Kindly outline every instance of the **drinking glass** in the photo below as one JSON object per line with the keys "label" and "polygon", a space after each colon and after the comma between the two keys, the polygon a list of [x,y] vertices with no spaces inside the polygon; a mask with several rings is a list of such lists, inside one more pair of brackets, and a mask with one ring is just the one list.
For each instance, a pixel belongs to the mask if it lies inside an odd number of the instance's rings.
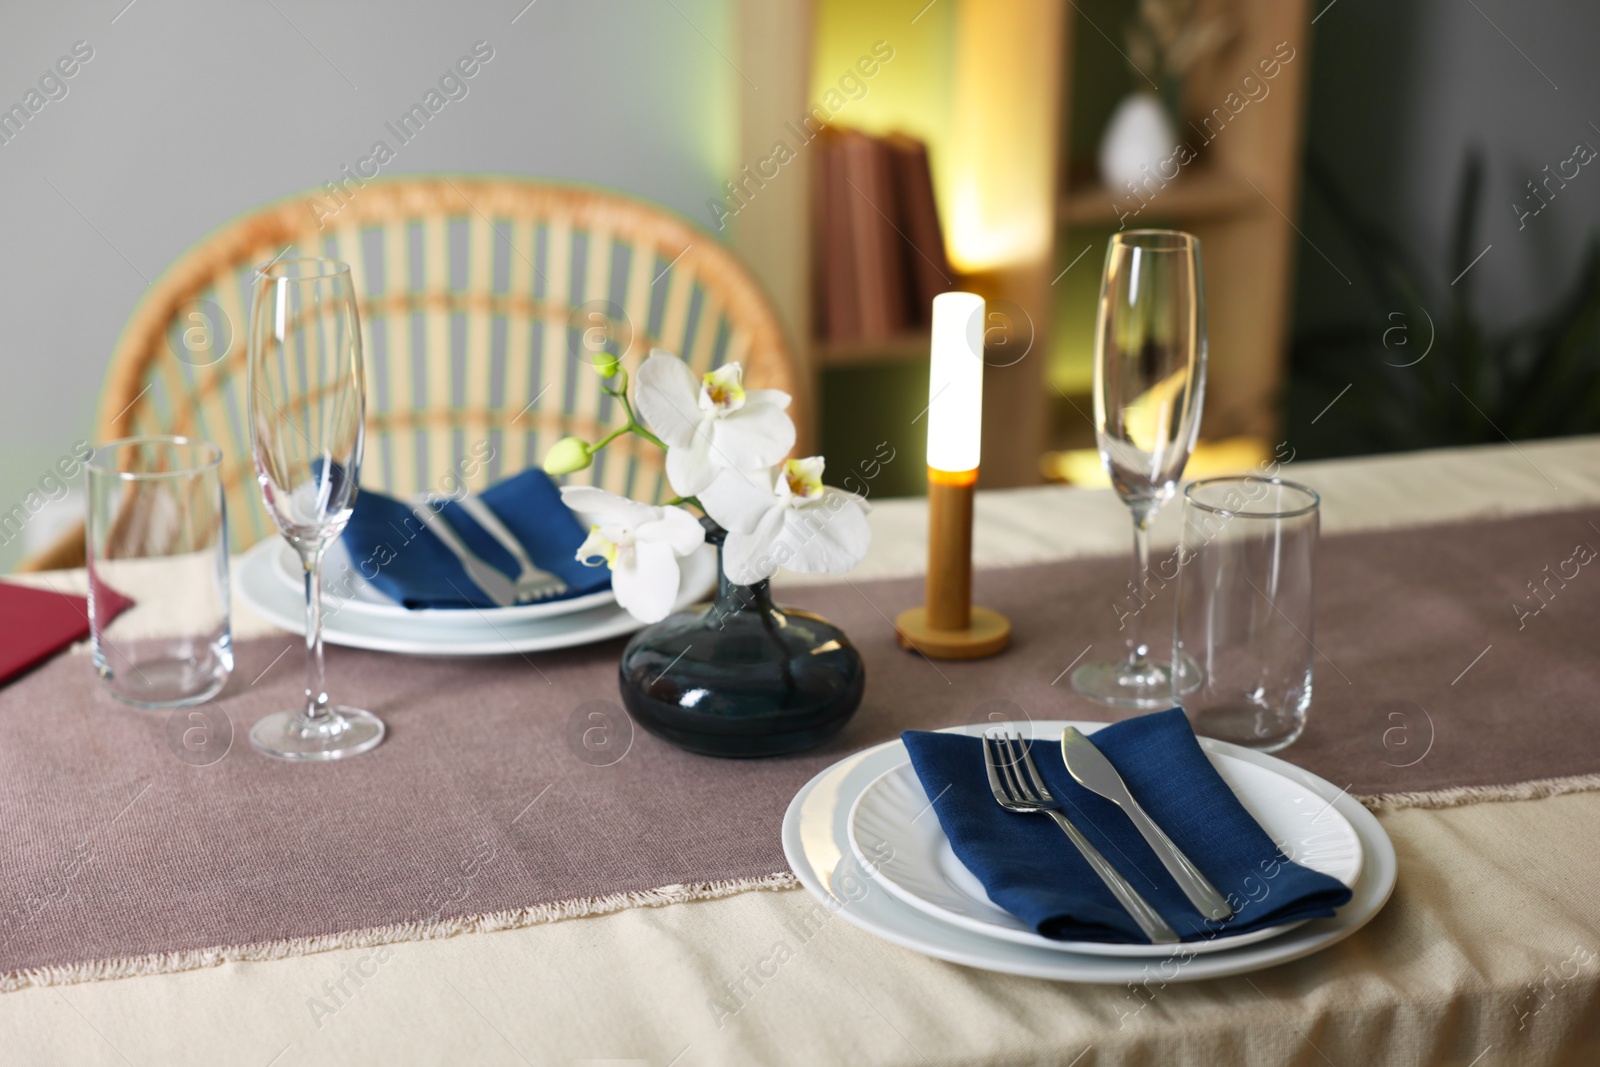
{"label": "drinking glass", "polygon": [[281,533],[295,549],[303,566],[306,602],[306,688],[303,708],[272,713],[254,725],[251,743],[264,754],[292,760],[328,760],[359,754],[376,746],[384,737],[384,723],[368,711],[329,703],[325,687],[321,608],[321,561],[326,548],[346,526],[356,497],[364,443],[364,370],[359,320],[349,265],[336,260],[310,258],[277,260],[258,270],[254,280],[249,340],[249,416],[254,464],[265,505]]}
{"label": "drinking glass", "polygon": [[[96,446],[86,463],[88,499],[86,547],[92,655],[95,670],[116,698],[147,709],[203,704],[221,691],[233,668],[225,507],[219,472],[222,451],[214,444],[176,436],[150,436],[116,440]],[[118,617],[130,599],[139,609]]]}
{"label": "drinking glass", "polygon": [[1313,638],[1313,562],[1319,526],[1319,497],[1305,486],[1275,478],[1227,477],[1196,481],[1186,489],[1174,635],[1174,658],[1195,675],[1199,686],[1174,703],[1183,703],[1197,733],[1269,752],[1287,747],[1302,733],[1312,698]]}
{"label": "drinking glass", "polygon": [[1172,494],[1193,447],[1200,424],[1207,350],[1200,242],[1190,234],[1175,231],[1145,230],[1120,233],[1111,238],[1104,267],[1095,340],[1094,405],[1098,449],[1115,489],[1132,514],[1134,529],[1133,571],[1129,587],[1131,611],[1119,612],[1127,648],[1121,659],[1087,663],[1074,672],[1071,683],[1080,694],[1112,706],[1147,710],[1167,706],[1174,688],[1170,665],[1153,657],[1145,638],[1144,610],[1150,601],[1148,531],[1155,513]]}

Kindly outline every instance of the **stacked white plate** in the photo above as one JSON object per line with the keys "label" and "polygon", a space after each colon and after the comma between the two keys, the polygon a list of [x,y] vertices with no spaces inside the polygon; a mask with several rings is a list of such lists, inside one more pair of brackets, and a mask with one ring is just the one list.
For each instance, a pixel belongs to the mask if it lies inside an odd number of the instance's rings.
{"label": "stacked white plate", "polygon": [[[380,651],[425,655],[478,656],[550,650],[595,642],[634,632],[643,625],[618,606],[610,590],[581,596],[505,608],[407,609],[368,584],[350,562],[341,542],[334,542],[323,561],[324,637],[327,643]],[[246,552],[239,565],[239,592],[248,606],[267,620],[293,633],[305,633],[304,587],[301,566],[294,550],[283,539],[272,537]],[[677,609],[705,599],[716,583],[715,550],[708,545],[684,560]]]}
{"label": "stacked white plate", "polygon": [[[1397,867],[1393,844],[1372,814],[1331,783],[1274,757],[1203,737],[1201,747],[1248,811],[1288,856],[1351,887],[1354,897],[1331,918],[1288,923],[1259,931],[1170,946],[1047,940],[989,900],[977,878],[956,858],[899,739],[845,758],[812,779],[791,802],[782,827],[786,858],[804,886],[838,916],[886,940],[940,959],[1006,973],[1078,982],[1187,981],[1255,971],[1314,953],[1354,933],[1377,914],[1394,888]],[[1090,735],[1104,723],[1041,721],[1003,724],[988,722],[944,731],[977,735],[1004,726],[1052,746],[1069,724]],[[1258,899],[1272,891],[1271,869],[1242,894]]]}

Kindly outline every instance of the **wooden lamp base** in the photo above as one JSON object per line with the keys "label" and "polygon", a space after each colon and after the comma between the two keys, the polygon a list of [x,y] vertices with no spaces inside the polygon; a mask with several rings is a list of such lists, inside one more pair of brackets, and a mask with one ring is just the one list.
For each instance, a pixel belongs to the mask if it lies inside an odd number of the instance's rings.
{"label": "wooden lamp base", "polygon": [[902,612],[895,620],[899,645],[936,659],[976,659],[996,654],[1008,647],[1012,625],[1005,616],[990,609],[977,606],[970,607],[970,625],[965,629],[953,630],[937,629],[928,625],[926,608],[921,606]]}
{"label": "wooden lamp base", "polygon": [[899,644],[935,659],[975,659],[995,654],[1008,647],[1011,631],[1009,619],[995,611],[970,605],[973,503],[977,471],[949,472],[929,468],[929,550],[925,605],[902,612],[895,621]]}

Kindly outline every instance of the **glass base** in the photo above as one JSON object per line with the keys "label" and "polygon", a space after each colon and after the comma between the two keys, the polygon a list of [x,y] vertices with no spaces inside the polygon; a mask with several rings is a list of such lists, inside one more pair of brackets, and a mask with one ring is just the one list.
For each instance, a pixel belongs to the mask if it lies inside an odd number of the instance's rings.
{"label": "glass base", "polygon": [[191,661],[173,660],[140,663],[134,670],[115,675],[108,671],[100,672],[109,693],[123,703],[146,710],[160,710],[201,705],[209,702],[225,687],[232,666],[214,665],[208,669]]}
{"label": "glass base", "polygon": [[128,641],[115,647],[97,640],[92,647],[94,668],[110,693],[121,702],[144,709],[160,710],[205,704],[221,692],[230,677],[234,662],[230,638],[225,628],[222,633],[204,642],[189,639]]}
{"label": "glass base", "polygon": [[1198,688],[1201,680],[1198,670],[1188,657],[1180,657],[1178,678],[1175,685],[1170,664],[1149,660],[1136,670],[1128,660],[1084,664],[1072,673],[1071,684],[1076,692],[1096,702],[1114,707],[1136,710],[1161,710],[1178,705],[1181,696]]}
{"label": "glass base", "polygon": [[1247,693],[1237,703],[1207,706],[1190,713],[1190,719],[1196,734],[1228,742],[1266,753],[1275,753],[1294,743],[1302,733],[1306,724],[1305,715],[1287,716],[1278,709],[1267,708],[1250,700]]}
{"label": "glass base", "polygon": [[332,716],[327,722],[307,727],[299,712],[284,711],[271,714],[258,721],[250,731],[250,740],[256,750],[267,756],[296,761],[333,760],[361,754],[377,746],[385,738],[385,724],[370,712],[345,706],[329,706]]}

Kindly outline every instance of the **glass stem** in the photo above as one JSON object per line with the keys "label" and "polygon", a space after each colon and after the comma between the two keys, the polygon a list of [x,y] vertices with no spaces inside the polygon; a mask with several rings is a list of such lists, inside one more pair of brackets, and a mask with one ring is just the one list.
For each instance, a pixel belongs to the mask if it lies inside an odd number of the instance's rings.
{"label": "glass stem", "polygon": [[302,725],[321,727],[326,725],[334,716],[329,709],[325,683],[322,625],[321,585],[320,567],[327,542],[319,542],[315,546],[299,550],[305,574],[306,606],[306,704]]}
{"label": "glass stem", "polygon": [[1129,618],[1127,642],[1128,658],[1127,668],[1131,673],[1144,674],[1148,668],[1149,647],[1144,640],[1144,609],[1147,605],[1147,584],[1149,568],[1149,527],[1154,511],[1149,506],[1135,504],[1131,506],[1134,528],[1134,549],[1131,586],[1138,605]]}

